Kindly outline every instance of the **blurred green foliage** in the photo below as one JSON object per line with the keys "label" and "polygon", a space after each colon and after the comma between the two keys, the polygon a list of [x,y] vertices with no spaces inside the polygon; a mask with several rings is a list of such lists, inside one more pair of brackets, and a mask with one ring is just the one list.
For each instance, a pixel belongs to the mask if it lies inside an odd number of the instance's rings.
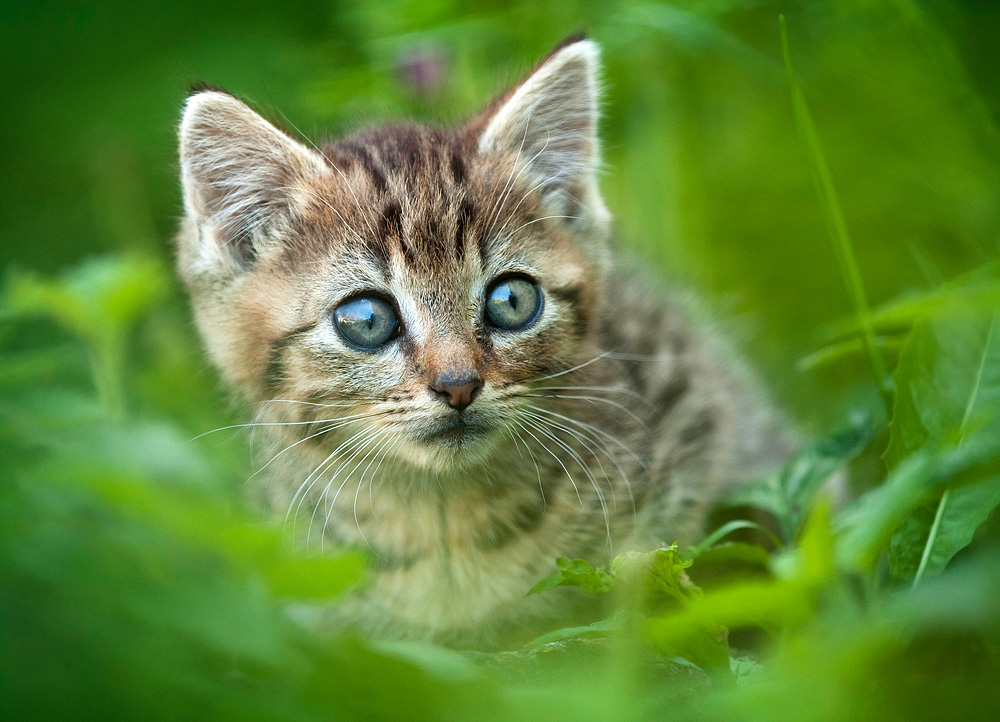
{"label": "blurred green foliage", "polygon": [[[0,246],[6,271],[0,296],[0,711],[12,719],[688,719],[693,720],[998,719],[1000,662],[1000,345],[998,75],[1000,11],[988,2],[702,0],[586,2],[325,2],[216,4],[52,3],[13,1],[0,8],[0,67],[6,112],[0,115]],[[240,422],[205,365],[172,273],[170,240],[179,210],[173,130],[188,83],[203,79],[251,99],[269,116],[314,138],[393,117],[452,123],[471,113],[571,32],[582,28],[603,45],[606,70],[603,185],[625,251],[645,259],[669,281],[697,290],[731,324],[786,402],[818,436],[780,470],[727,500],[772,515],[780,536],[752,545],[738,535],[762,529],[755,519],[723,524],[693,549],[669,548],[618,558],[605,568],[563,558],[534,591],[567,585],[611,598],[611,614],[584,627],[554,630],[524,650],[466,655],[427,645],[343,638],[310,622],[310,606],[364,581],[363,560],[350,554],[303,558],[290,549],[278,522],[260,518],[241,493],[254,468],[241,433],[203,433]],[[832,510],[819,489],[845,464],[852,468],[856,499]],[[785,14],[792,80],[782,53],[778,12]]]}

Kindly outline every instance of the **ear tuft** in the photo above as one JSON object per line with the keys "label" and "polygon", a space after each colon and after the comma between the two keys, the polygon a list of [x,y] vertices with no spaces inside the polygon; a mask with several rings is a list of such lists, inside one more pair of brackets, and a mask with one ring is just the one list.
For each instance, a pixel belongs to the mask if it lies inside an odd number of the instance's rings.
{"label": "ear tuft", "polygon": [[582,31],[578,31],[571,34],[562,40],[539,65],[543,64],[567,47],[577,43],[587,41],[586,33]]}
{"label": "ear tuft", "polygon": [[262,233],[286,216],[290,208],[291,190],[301,179],[329,172],[321,155],[289,137],[232,95],[212,89],[196,92],[188,98],[180,126],[180,156],[186,213],[200,228],[196,238],[187,241],[218,247],[194,249],[197,255],[245,266],[255,258]]}
{"label": "ear tuft", "polygon": [[479,138],[478,148],[481,153],[495,152],[513,154],[526,165],[538,185],[542,196],[567,215],[577,217],[587,213],[596,221],[606,220],[606,213],[597,191],[595,170],[598,162],[597,130],[599,87],[599,48],[594,42],[570,36],[524,81],[515,89],[491,116]]}
{"label": "ear tuft", "polygon": [[188,89],[187,98],[205,92],[216,92],[228,95],[232,95],[223,89],[205,81],[199,80],[191,83]]}

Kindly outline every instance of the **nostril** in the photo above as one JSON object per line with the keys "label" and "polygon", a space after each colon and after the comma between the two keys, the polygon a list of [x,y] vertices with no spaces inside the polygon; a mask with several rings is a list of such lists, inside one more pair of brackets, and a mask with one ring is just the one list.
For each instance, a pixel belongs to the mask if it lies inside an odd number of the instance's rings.
{"label": "nostril", "polygon": [[445,374],[438,378],[429,388],[444,402],[455,409],[462,410],[471,404],[478,395],[483,385],[482,380],[476,375],[464,375],[460,377],[453,375]]}

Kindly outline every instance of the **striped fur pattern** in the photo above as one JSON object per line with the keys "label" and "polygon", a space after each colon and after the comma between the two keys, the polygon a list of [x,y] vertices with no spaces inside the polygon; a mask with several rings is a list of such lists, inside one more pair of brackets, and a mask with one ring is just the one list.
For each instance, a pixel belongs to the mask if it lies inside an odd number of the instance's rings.
{"label": "striped fur pattern", "polygon": [[[295,140],[226,92],[205,89],[190,96],[179,132],[186,217],[178,241],[179,263],[206,347],[226,380],[253,407],[256,438],[266,440],[262,489],[267,502],[311,549],[345,544],[369,551],[374,562],[371,583],[339,610],[347,621],[371,632],[463,644],[491,642],[527,620],[560,612],[558,594],[525,598],[525,591],[550,572],[558,555],[604,562],[612,553],[665,541],[697,539],[709,504],[725,489],[781,458],[788,445],[752,380],[702,327],[694,328],[677,305],[615,260],[609,249],[609,217],[597,189],[598,48],[588,40],[572,39],[552,52],[522,83],[457,130],[408,125],[367,130],[320,148]],[[390,302],[400,322],[399,337],[374,352],[355,349],[337,333],[330,311],[357,293],[375,293]],[[492,281],[512,272],[531,278],[543,292],[538,322],[523,331],[502,331],[487,324],[483,300]],[[461,411],[442,402],[429,387],[448,373],[481,378],[479,395]]]}

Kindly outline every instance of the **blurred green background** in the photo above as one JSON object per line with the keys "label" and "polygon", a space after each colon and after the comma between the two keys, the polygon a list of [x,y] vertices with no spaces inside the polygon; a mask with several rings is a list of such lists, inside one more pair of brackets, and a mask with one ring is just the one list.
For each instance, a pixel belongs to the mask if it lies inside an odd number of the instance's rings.
{"label": "blurred green background", "polygon": [[[1000,283],[996,260],[1000,214],[1000,9],[994,1],[850,0],[492,1],[68,3],[9,1],[0,6],[0,252],[5,272],[0,284],[0,557],[0,717],[87,719],[664,719],[718,720],[997,719],[994,684],[1000,676],[1000,523],[1000,391]],[[818,441],[747,501],[776,513],[785,548],[746,548],[712,536],[691,569],[707,592],[650,614],[644,643],[661,654],[653,664],[631,641],[608,658],[568,647],[566,675],[544,674],[534,658],[463,658],[441,648],[332,637],[288,616],[287,602],[325,601],[360,577],[356,556],[305,557],[292,553],[278,523],[262,519],[243,499],[243,484],[255,468],[241,432],[202,433],[243,421],[204,360],[172,267],[171,239],[181,211],[174,132],[189,85],[202,80],[244,97],[269,118],[314,140],[392,118],[457,123],[514,82],[566,35],[584,29],[604,49],[603,191],[617,222],[617,244],[669,282],[695,292],[757,363],[766,381]],[[880,399],[843,271],[845,245],[830,243],[831,200],[822,200],[812,179],[818,150],[826,157],[874,322],[873,343],[893,377]],[[857,456],[854,486],[870,491],[831,519],[822,506],[805,513],[826,474]],[[782,54],[778,15],[786,17],[791,59],[820,144],[804,143]],[[693,659],[709,669],[718,652],[732,677],[710,683]],[[756,631],[726,648],[716,625]],[[740,657],[737,642],[752,647],[756,658]]]}

